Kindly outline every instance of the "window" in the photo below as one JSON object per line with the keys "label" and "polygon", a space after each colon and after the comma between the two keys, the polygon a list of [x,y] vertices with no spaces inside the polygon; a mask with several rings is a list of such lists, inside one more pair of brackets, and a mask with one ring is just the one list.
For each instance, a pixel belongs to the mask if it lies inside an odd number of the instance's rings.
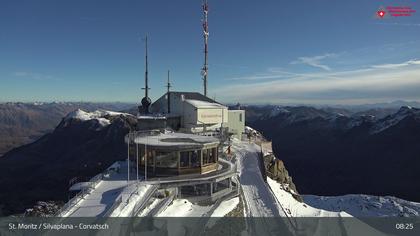
{"label": "window", "polygon": [[203,152],[203,164],[207,164],[216,163],[217,148],[212,148],[210,149],[204,149]]}
{"label": "window", "polygon": [[[177,168],[178,161],[177,154],[176,152],[161,152],[157,151],[155,154],[156,164],[157,167],[176,168]],[[151,165],[153,165],[152,162]]]}
{"label": "window", "polygon": [[196,150],[194,151],[188,151],[180,152],[180,167],[199,167],[200,165],[200,159],[201,155],[200,151]]}
{"label": "window", "polygon": [[191,167],[199,167],[200,165],[200,151],[194,150],[196,151],[192,151],[191,154]]}
{"label": "window", "polygon": [[189,152],[180,152],[180,167],[189,167]]}
{"label": "window", "polygon": [[203,163],[204,165],[209,163],[208,156],[208,149],[204,149],[203,152]]}
{"label": "window", "polygon": [[242,122],[242,113],[240,113],[239,116],[239,121]]}
{"label": "window", "polygon": [[209,152],[209,163],[216,163],[217,148],[216,150],[216,148],[213,148],[208,150]]}

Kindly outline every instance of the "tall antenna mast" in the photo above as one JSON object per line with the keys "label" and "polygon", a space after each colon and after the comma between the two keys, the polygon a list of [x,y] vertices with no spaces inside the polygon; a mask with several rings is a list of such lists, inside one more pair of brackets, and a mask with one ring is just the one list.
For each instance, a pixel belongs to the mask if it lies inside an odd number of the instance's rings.
{"label": "tall antenna mast", "polygon": [[207,0],[204,0],[203,5],[203,27],[204,47],[204,64],[202,69],[203,83],[204,91],[204,95],[207,96],[207,86],[208,66],[208,38],[209,34],[208,27],[208,5]]}
{"label": "tall antenna mast", "polygon": [[145,97],[148,97],[148,91],[150,88],[148,86],[148,38],[146,34],[145,41],[145,88],[143,88],[145,91]]}
{"label": "tall antenna mast", "polygon": [[139,106],[139,112],[142,113],[149,114],[149,108],[151,104],[151,100],[148,95],[149,88],[148,83],[148,45],[147,36],[146,34],[145,41],[145,87],[143,88],[141,88],[145,90],[145,95],[143,99],[141,101],[141,105],[142,103],[141,110]]}
{"label": "tall antenna mast", "polygon": [[167,93],[171,92],[170,91],[171,86],[172,87],[170,83],[170,79],[169,74],[170,74],[170,70],[168,70],[167,73],[167,85],[165,86],[167,89]]}
{"label": "tall antenna mast", "polygon": [[167,90],[167,112],[169,115],[170,111],[170,106],[171,108],[170,99],[170,88],[172,87],[170,83],[170,79],[169,75],[170,71],[168,69],[167,74],[167,86],[166,84]]}

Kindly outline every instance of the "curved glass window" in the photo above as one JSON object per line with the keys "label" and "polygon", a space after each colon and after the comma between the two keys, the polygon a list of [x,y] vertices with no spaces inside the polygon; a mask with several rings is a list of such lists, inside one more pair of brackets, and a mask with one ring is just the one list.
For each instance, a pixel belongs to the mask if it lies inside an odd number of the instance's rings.
{"label": "curved glass window", "polygon": [[207,164],[216,163],[217,148],[212,148],[210,149],[204,149],[203,152],[203,165]]}
{"label": "curved glass window", "polygon": [[191,168],[196,167],[200,167],[201,151],[199,150],[194,150],[192,151],[186,151],[180,152],[180,167]]}
{"label": "curved glass window", "polygon": [[175,152],[166,152],[156,151],[155,154],[156,167],[176,168],[178,167],[178,162],[177,153]]}

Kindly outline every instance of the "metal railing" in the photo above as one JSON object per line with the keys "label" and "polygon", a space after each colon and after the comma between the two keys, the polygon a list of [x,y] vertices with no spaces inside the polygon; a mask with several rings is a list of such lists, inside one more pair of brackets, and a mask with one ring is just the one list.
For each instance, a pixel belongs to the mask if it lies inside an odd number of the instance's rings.
{"label": "metal railing", "polygon": [[[121,207],[122,200],[122,196],[124,195],[120,195],[114,202],[113,204],[104,214],[105,217],[110,216],[113,212],[113,211],[119,207]],[[128,198],[129,199],[133,194],[133,193],[137,192],[138,188],[139,182],[133,182],[135,183],[130,183],[125,187],[127,188],[131,188],[132,185],[136,185],[136,190],[132,192]],[[127,204],[123,206],[125,207]]]}
{"label": "metal railing", "polygon": [[82,199],[92,191],[96,186],[103,178],[103,173],[100,173],[89,180],[89,183],[88,183],[86,188],[82,188],[81,191],[80,191],[65,204],[54,214],[54,216],[59,217],[63,216],[63,212],[64,213],[69,210],[74,206]]}
{"label": "metal railing", "polygon": [[[151,188],[147,190],[147,191],[143,197],[144,198],[140,201],[137,201],[137,202],[134,206],[132,211],[131,212],[130,216],[133,217],[137,215],[145,206],[149,201],[149,200],[153,195],[157,189],[157,187],[156,186],[152,186]],[[139,187],[137,184],[137,189],[136,193],[137,192]]]}
{"label": "metal railing", "polygon": [[[153,208],[151,212],[149,212],[148,216],[157,216],[165,210],[172,202],[175,198],[175,193],[174,193],[167,197],[160,203],[154,208]],[[158,210],[155,210],[156,209]]]}
{"label": "metal railing", "polygon": [[[105,212],[103,216],[107,217],[111,216],[114,211],[118,208],[122,211],[127,206],[134,195],[138,194],[138,191],[141,186],[145,186],[141,182],[137,182],[132,184],[129,186],[135,185],[134,189],[126,199],[126,200],[123,204],[123,195],[120,195],[115,201],[111,207]],[[130,216],[135,216],[139,211],[143,209],[148,201],[153,195],[158,188],[156,187],[158,186],[151,186],[151,188],[147,190],[141,201],[139,201],[134,205],[133,210],[131,210]]]}

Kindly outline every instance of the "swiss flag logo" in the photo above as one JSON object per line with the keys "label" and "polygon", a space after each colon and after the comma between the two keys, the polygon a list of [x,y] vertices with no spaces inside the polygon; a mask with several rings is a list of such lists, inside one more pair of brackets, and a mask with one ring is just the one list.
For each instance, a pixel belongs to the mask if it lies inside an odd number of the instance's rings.
{"label": "swiss flag logo", "polygon": [[383,18],[385,16],[386,12],[382,10],[378,10],[380,11],[377,11],[377,15],[381,18]]}

